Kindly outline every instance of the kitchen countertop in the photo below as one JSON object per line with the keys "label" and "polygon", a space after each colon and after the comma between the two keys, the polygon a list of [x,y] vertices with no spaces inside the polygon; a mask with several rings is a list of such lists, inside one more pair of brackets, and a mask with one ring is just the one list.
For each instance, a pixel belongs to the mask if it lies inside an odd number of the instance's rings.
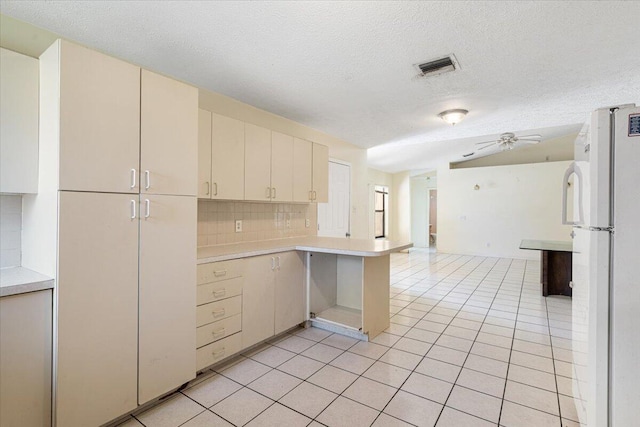
{"label": "kitchen countertop", "polygon": [[54,288],[54,279],[23,267],[13,267],[9,268],[0,269],[0,297],[8,296]]}
{"label": "kitchen countertop", "polygon": [[322,253],[368,257],[382,256],[410,248],[414,245],[408,242],[398,242],[382,240],[350,239],[312,236],[307,237],[276,239],[272,240],[200,247],[197,252],[197,263],[200,264],[276,253],[295,250]]}
{"label": "kitchen countertop", "polygon": [[572,252],[572,241],[558,241],[536,240],[522,240],[519,249],[537,250],[556,251],[567,252]]}

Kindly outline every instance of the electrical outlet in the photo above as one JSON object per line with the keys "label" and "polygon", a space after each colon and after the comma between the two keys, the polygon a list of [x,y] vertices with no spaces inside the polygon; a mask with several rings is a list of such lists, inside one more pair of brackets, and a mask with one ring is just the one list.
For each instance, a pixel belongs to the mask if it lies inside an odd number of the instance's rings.
{"label": "electrical outlet", "polygon": [[236,220],[235,223],[235,233],[242,232],[242,220]]}
{"label": "electrical outlet", "polygon": [[286,228],[291,228],[291,221],[290,219],[286,219]]}
{"label": "electrical outlet", "polygon": [[310,227],[310,219],[305,219],[305,227],[308,228]]}

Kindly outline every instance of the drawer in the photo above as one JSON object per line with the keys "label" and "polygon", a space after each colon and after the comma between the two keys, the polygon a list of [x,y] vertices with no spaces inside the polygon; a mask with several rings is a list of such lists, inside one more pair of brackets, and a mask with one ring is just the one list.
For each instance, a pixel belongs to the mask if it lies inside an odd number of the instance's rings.
{"label": "drawer", "polygon": [[236,277],[236,278],[210,283],[197,286],[197,305],[200,305],[239,295],[241,295],[244,281],[244,277]]}
{"label": "drawer", "polygon": [[197,284],[199,285],[239,277],[243,275],[243,267],[244,263],[242,259],[237,260],[223,261],[214,263],[200,264],[197,267]]}
{"label": "drawer", "polygon": [[199,306],[196,309],[196,326],[198,327],[217,321],[230,317],[237,314],[241,313],[241,295]]}
{"label": "drawer", "polygon": [[199,371],[240,351],[241,349],[241,337],[242,331],[200,348],[196,350],[196,370]]}
{"label": "drawer", "polygon": [[219,340],[236,333],[241,330],[241,314],[236,314],[236,315],[196,328],[196,347],[198,348],[208,344]]}

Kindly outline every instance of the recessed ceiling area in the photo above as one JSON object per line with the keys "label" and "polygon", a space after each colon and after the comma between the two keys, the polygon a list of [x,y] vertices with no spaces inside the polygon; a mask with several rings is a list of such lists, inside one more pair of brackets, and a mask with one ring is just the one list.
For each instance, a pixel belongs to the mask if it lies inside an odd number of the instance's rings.
{"label": "recessed ceiling area", "polygon": [[[298,2],[0,1],[1,12],[99,50],[293,120],[370,150],[369,165],[388,172],[434,168],[441,163],[459,160],[476,141],[484,141],[505,132],[542,134],[544,140],[577,132],[592,110],[603,106],[640,102],[640,58],[636,48],[640,2],[566,2],[562,1],[486,2],[336,2],[322,1]],[[421,76],[414,64],[454,54],[459,70],[434,76]],[[440,111],[464,107],[470,112],[458,125],[450,126],[436,116]]]}

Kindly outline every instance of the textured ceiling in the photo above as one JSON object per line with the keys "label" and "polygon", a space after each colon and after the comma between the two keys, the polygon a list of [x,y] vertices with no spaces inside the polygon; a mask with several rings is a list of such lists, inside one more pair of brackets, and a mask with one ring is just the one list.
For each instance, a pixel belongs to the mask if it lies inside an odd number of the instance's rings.
{"label": "textured ceiling", "polygon": [[[89,46],[299,122],[366,148],[390,143],[401,146],[370,149],[370,165],[388,171],[434,167],[437,162],[457,160],[472,148],[469,137],[495,136],[506,131],[540,130],[545,138],[556,136],[561,129],[573,131],[594,108],[621,103],[640,103],[640,57],[637,46],[640,2],[354,2],[302,2],[54,1],[0,1],[1,12]],[[462,69],[431,78],[418,78],[414,64],[454,52]],[[452,128],[436,117],[437,113],[448,108],[465,108],[471,111],[464,121]],[[395,154],[390,163],[388,153]]]}

